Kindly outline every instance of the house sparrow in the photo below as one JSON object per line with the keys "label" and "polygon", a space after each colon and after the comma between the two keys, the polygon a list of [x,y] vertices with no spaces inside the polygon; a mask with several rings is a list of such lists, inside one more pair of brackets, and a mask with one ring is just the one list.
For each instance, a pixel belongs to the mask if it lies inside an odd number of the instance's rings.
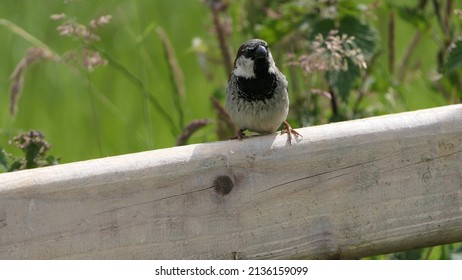
{"label": "house sparrow", "polygon": [[243,131],[248,130],[264,134],[270,134],[275,132],[283,123],[285,127],[281,133],[288,133],[288,143],[291,144],[292,134],[302,137],[287,123],[286,118],[289,110],[288,83],[284,75],[280,72],[276,66],[270,51],[266,42],[259,39],[253,39],[246,42],[239,48],[234,64],[234,68],[230,75],[227,87],[227,95],[226,106],[228,113],[235,124],[240,128],[236,133],[236,138],[241,140],[246,137]]}

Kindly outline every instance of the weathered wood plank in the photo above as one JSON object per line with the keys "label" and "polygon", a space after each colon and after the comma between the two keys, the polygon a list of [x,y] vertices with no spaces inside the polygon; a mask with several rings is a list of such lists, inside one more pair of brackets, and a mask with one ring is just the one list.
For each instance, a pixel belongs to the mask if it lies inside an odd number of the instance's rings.
{"label": "weathered wood plank", "polygon": [[304,139],[290,146],[286,146],[286,136],[272,135],[237,141],[230,141],[193,145],[106,158],[0,175],[0,258],[5,259],[76,259],[207,259],[354,258],[432,245],[462,241],[462,105],[457,105],[300,129]]}

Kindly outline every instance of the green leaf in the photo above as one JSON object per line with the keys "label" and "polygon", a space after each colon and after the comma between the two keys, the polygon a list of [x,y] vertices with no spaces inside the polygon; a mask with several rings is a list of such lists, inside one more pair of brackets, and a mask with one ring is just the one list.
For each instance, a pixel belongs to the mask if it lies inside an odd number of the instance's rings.
{"label": "green leaf", "polygon": [[361,12],[360,5],[357,1],[349,0],[342,0],[344,1],[339,1],[337,5],[337,8],[339,15],[344,16],[348,16],[346,15],[353,16],[361,16],[362,10]]}
{"label": "green leaf", "polygon": [[338,29],[340,34],[346,34],[355,37],[354,41],[357,45],[362,51],[366,57],[370,57],[375,51],[378,39],[376,30],[369,25],[363,23],[357,18],[350,16],[348,16],[341,19],[339,28]]}
{"label": "green leaf", "polygon": [[410,250],[406,251],[393,253],[390,258],[390,259],[399,260],[417,260],[422,259],[422,257],[423,249],[413,249],[415,250]]}
{"label": "green leaf", "polygon": [[0,167],[5,171],[9,169],[9,165],[8,164],[6,151],[1,147],[0,148]]}
{"label": "green leaf", "polygon": [[348,70],[344,71],[328,71],[326,74],[326,78],[330,88],[334,91],[334,93],[340,97],[342,101],[347,102],[352,87],[354,83],[359,76],[360,72],[359,68],[353,63],[352,63],[350,59],[347,59],[348,63]]}
{"label": "green leaf", "polygon": [[459,69],[462,65],[462,39],[458,39],[460,40],[456,41],[454,47],[449,51],[446,62],[444,66],[444,71],[447,72],[451,72]]}
{"label": "green leaf", "polygon": [[60,164],[59,163],[60,158],[55,158],[55,157],[50,155],[45,158],[45,160],[47,164],[47,166],[56,165]]}
{"label": "green leaf", "polygon": [[424,13],[424,9],[415,8],[404,6],[399,6],[401,7],[396,7],[396,9],[401,19],[405,21],[422,30],[427,28],[430,24],[428,20],[429,17]]}
{"label": "green leaf", "polygon": [[309,37],[309,41],[314,41],[316,36],[320,34],[324,35],[322,36],[326,38],[330,30],[336,29],[335,25],[335,21],[331,19],[323,19],[318,21],[317,20],[314,24],[313,23],[312,30]]}
{"label": "green leaf", "polygon": [[9,167],[8,172],[19,170],[23,167],[23,166],[22,162],[19,160],[17,160],[13,162]]}

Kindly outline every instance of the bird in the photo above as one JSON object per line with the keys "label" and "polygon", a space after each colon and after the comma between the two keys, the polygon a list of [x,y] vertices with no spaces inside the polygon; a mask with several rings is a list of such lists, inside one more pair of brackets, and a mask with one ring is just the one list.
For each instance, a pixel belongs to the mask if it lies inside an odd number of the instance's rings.
{"label": "bird", "polygon": [[263,134],[273,134],[283,123],[284,127],[280,134],[287,133],[288,137],[287,140],[290,146],[292,142],[292,134],[296,137],[302,136],[290,126],[286,119],[288,114],[289,108],[288,83],[285,77],[276,66],[268,45],[264,40],[258,39],[251,39],[242,44],[238,50],[234,63],[234,67],[229,77],[227,86],[226,109],[230,117],[238,128],[233,139],[237,139],[241,140],[248,137],[243,132],[247,130]]}

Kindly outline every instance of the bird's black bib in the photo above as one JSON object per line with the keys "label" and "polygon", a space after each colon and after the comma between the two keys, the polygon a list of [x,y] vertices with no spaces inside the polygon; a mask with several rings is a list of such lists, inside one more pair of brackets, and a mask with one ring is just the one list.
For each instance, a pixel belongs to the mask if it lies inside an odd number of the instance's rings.
{"label": "bird's black bib", "polygon": [[237,82],[239,90],[238,93],[239,97],[241,97],[250,102],[257,101],[263,101],[271,98],[274,96],[274,92],[277,86],[277,78],[275,74],[268,74],[264,76],[259,78],[251,78],[249,79],[241,77],[237,77]]}

